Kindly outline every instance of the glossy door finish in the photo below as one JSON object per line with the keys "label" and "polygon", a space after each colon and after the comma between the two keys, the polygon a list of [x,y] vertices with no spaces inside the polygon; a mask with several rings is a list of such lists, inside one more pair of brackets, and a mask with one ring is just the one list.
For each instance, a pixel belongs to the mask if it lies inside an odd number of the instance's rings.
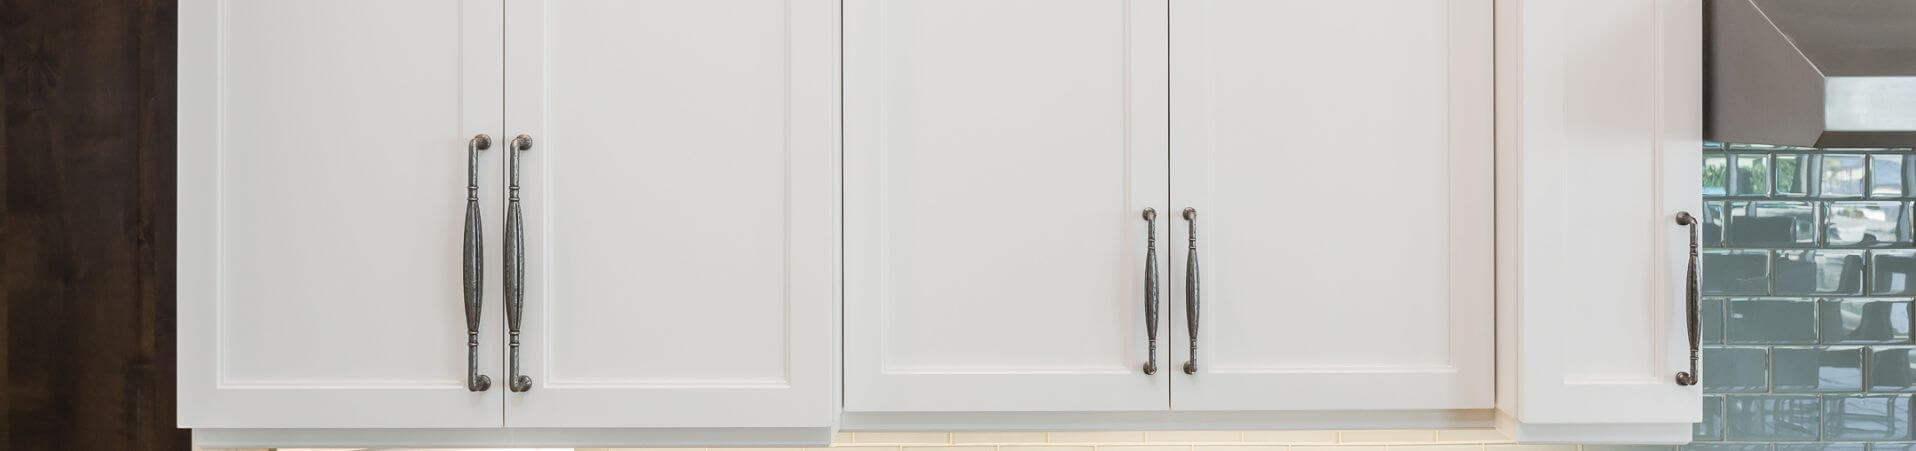
{"label": "glossy door finish", "polygon": [[1701,88],[1701,2],[1693,0],[1620,0],[1600,2],[1515,1],[1498,3],[1499,129],[1499,405],[1517,437],[1547,439],[1543,433],[1600,431],[1591,423],[1630,423],[1650,429],[1607,433],[1602,440],[1645,443],[1686,441],[1701,412],[1699,387],[1674,384],[1673,375],[1689,367],[1685,297],[1689,228],[1673,222],[1677,212],[1700,210]]}
{"label": "glossy door finish", "polygon": [[1144,208],[1166,209],[1166,11],[1165,1],[853,0],[846,2],[846,410],[857,412],[944,411],[1093,411],[1166,409],[1169,371],[1141,372],[1149,360],[1145,284],[1148,224],[1138,218]]}
{"label": "glossy door finish", "polygon": [[[500,136],[501,1],[495,0],[439,0],[406,2],[275,0],[247,1],[189,0],[180,2],[178,246],[180,426],[199,428],[278,427],[476,428],[501,426],[501,390],[469,391],[462,258],[469,169],[475,170],[483,243],[498,243],[499,152],[480,152],[469,168],[467,142],[477,134]],[[499,302],[485,302],[479,311],[477,373],[499,375]],[[498,300],[497,283],[486,283],[478,296]],[[485,246],[478,258],[498,262],[497,246]],[[498,281],[497,265],[485,265],[481,280]]]}
{"label": "glossy door finish", "polygon": [[537,142],[520,156],[526,256],[522,364],[531,389],[507,396],[506,423],[512,427],[823,427],[831,425],[837,394],[838,216],[838,2],[833,0],[507,0],[507,136],[529,134]]}
{"label": "glossy door finish", "polygon": [[[1172,405],[1176,410],[1303,410],[1482,409],[1492,405],[1493,102],[1492,9],[1490,0],[1265,1],[1243,0],[1171,0],[1172,211],[1195,207],[1196,216],[1173,223],[1175,235],[1190,234],[1191,246],[1172,246],[1173,277],[1172,317],[1174,341],[1183,345],[1173,348],[1173,362],[1195,361],[1195,374],[1174,374]],[[1196,322],[1189,321],[1192,308],[1201,308]]]}

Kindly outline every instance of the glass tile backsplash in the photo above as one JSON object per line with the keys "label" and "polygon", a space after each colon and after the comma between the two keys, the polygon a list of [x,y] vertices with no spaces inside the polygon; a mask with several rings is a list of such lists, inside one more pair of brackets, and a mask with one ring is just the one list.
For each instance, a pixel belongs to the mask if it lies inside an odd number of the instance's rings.
{"label": "glass tile backsplash", "polygon": [[1827,149],[1708,143],[1703,154],[1703,263],[1704,421],[1695,427],[1693,450],[1858,451],[1916,451],[1916,418],[1912,418],[1912,397],[1916,395],[1916,341],[1912,341],[1911,297],[1916,295],[1916,228],[1912,228],[1916,158],[1910,149]]}

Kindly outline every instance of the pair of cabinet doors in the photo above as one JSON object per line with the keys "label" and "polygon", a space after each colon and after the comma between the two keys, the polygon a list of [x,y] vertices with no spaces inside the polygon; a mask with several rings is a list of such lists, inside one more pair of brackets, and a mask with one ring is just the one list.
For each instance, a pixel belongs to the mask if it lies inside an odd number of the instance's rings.
{"label": "pair of cabinet doors", "polygon": [[1264,1],[1254,0],[902,1],[858,0],[845,2],[845,403],[847,412],[1486,409],[1493,407],[1494,94],[1492,1]]}
{"label": "pair of cabinet doors", "polygon": [[[399,1],[185,0],[180,11],[179,282],[180,425],[197,428],[766,427],[828,427],[836,421],[839,299],[839,13],[837,0],[750,1],[418,0]],[[519,364],[509,364],[504,264],[509,142],[524,133],[534,144],[519,154],[525,286]],[[469,391],[467,318],[462,295],[462,238],[470,183],[480,211],[483,307],[478,311],[476,372],[494,381],[486,391]],[[469,161],[467,143],[486,134],[493,144]],[[529,392],[508,390],[514,372],[532,378]]]}

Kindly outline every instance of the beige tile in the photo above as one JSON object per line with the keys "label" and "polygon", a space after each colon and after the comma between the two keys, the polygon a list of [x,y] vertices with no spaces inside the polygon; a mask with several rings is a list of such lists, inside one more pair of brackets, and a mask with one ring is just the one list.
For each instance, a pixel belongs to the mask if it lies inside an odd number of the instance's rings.
{"label": "beige tile", "polygon": [[1245,431],[1241,433],[1243,442],[1262,443],[1275,443],[1295,445],[1304,444],[1336,444],[1338,439],[1336,431]]}
{"label": "beige tile", "polygon": [[999,451],[1094,451],[1095,447],[1089,446],[1049,445],[1013,445],[997,447]]}
{"label": "beige tile", "polygon": [[833,444],[839,444],[854,443],[854,434],[850,432],[839,432],[834,434],[832,441]]}
{"label": "beige tile", "polygon": [[1158,443],[1170,442],[1181,443],[1196,443],[1237,442],[1241,440],[1239,431],[1147,431],[1144,435],[1144,441]]}
{"label": "beige tile", "polygon": [[1143,432],[1048,432],[1047,441],[1051,443],[1139,443],[1143,441]]}
{"label": "beige tile", "polygon": [[1454,429],[1452,430],[1437,430],[1437,442],[1495,443],[1509,443],[1513,441],[1495,429]]}
{"label": "beige tile", "polygon": [[939,446],[935,447],[923,446],[908,446],[903,448],[903,451],[996,451],[996,446]]}
{"label": "beige tile", "polygon": [[1485,451],[1579,451],[1578,445],[1526,445],[1504,444],[1498,444],[1496,445],[1485,445]]}
{"label": "beige tile", "polygon": [[853,434],[853,443],[917,444],[950,444],[950,434],[939,432],[858,432]]}
{"label": "beige tile", "polygon": [[955,444],[994,444],[1017,443],[1046,443],[1046,434],[1042,432],[960,432],[951,434],[951,442]]}
{"label": "beige tile", "polygon": [[1192,446],[1156,445],[1102,445],[1097,447],[1097,451],[1193,451]]}
{"label": "beige tile", "polygon": [[1435,441],[1435,432],[1430,430],[1359,430],[1355,431],[1339,431],[1339,443],[1356,443],[1360,444],[1379,443],[1429,443]]}
{"label": "beige tile", "polygon": [[1347,445],[1343,446],[1323,445],[1314,445],[1310,446],[1293,446],[1289,447],[1289,451],[1388,451],[1388,447],[1379,445]]}
{"label": "beige tile", "polygon": [[1193,447],[1193,451],[1289,451],[1289,447],[1281,445],[1197,445]]}
{"label": "beige tile", "polygon": [[1421,444],[1419,445],[1393,445],[1383,447],[1385,451],[1483,451],[1483,445],[1479,444]]}

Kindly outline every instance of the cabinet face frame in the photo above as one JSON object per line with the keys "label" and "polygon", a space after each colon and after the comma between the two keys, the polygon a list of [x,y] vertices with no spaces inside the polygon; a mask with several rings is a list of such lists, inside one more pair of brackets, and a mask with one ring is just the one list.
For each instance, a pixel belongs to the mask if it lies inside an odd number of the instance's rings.
{"label": "cabinet face frame", "polygon": [[[1147,353],[1143,294],[1147,228],[1141,211],[1156,208],[1160,294],[1171,287],[1162,284],[1172,213],[1166,211],[1166,6],[1165,0],[1089,1],[1038,4],[1015,2],[849,0],[845,4],[845,191],[846,195],[845,402],[847,412],[1016,411],[1112,411],[1163,410],[1169,406],[1167,375],[1177,369],[1168,361],[1168,315],[1161,296],[1156,375],[1143,374]],[[1124,207],[1110,209],[1108,228],[1085,232],[1101,240],[1110,235],[1111,266],[1105,280],[1091,285],[1093,269],[1071,268],[1071,275],[1043,280],[985,259],[1026,258],[1094,259],[1085,248],[1007,245],[990,237],[1024,238],[1021,229],[1042,230],[1044,214],[1087,207],[1036,200],[1061,188],[1033,187],[1032,196],[1015,195],[986,176],[973,175],[978,191],[998,190],[999,204],[931,207],[940,218],[912,224],[941,236],[897,244],[890,240],[900,227],[887,221],[895,213],[893,165],[915,164],[895,156],[955,158],[945,163],[971,164],[947,144],[939,156],[940,133],[972,140],[987,135],[1002,143],[978,145],[1032,148],[1035,141],[1097,139],[1114,142],[1105,155],[1111,160],[1082,161],[1117,173],[1076,172],[1080,179],[1056,178],[1058,184],[1110,183],[1099,200],[1122,199]],[[1038,363],[1031,348],[1016,359],[992,361],[987,349],[1019,344],[977,345],[1017,323],[1017,314],[1081,320],[1057,305],[1017,309],[984,308],[940,328],[956,336],[899,336],[888,318],[903,300],[887,283],[908,268],[894,246],[915,246],[924,253],[947,252],[970,263],[922,271],[979,272],[967,289],[980,298],[1088,286],[1119,293],[1103,300],[1104,293],[1058,302],[1084,305],[1092,319],[1056,323],[1060,329],[1095,335],[1101,341]],[[1112,87],[1109,98],[1087,103],[1088,90],[1050,90],[1021,83],[1034,79],[1019,72],[1058,58],[1090,58],[1107,55],[1110,72],[1087,75],[1086,83]],[[1072,104],[1085,116],[1057,115],[1028,121],[1053,128],[1015,127],[989,115],[1015,105],[993,104],[927,87],[926,76],[938,77],[939,89],[1009,90],[1033,101],[1032,108],[1051,112]],[[1027,51],[1005,41],[1024,37],[1082,45],[1083,53]],[[1044,167],[1078,169],[1054,160],[1070,152],[1101,152],[1105,149],[1064,148],[1055,153],[1023,153]],[[989,125],[969,128],[959,125],[927,131],[895,124],[950,124],[925,115]],[[1014,4],[1046,11],[1019,10],[1026,16],[989,15]],[[972,7],[914,17],[917,8]],[[912,76],[913,91],[894,87],[893,77]],[[917,192],[932,196],[953,187],[937,184]],[[1093,223],[1096,212],[1058,218]],[[998,27],[979,27],[966,20],[999,21]],[[962,49],[999,53],[1001,61]],[[909,26],[925,34],[890,34]],[[912,362],[899,362],[898,355],[913,352]],[[983,165],[981,172],[1011,170]],[[888,27],[892,20],[920,22]],[[898,75],[905,67],[922,73]],[[972,76],[960,83],[954,73]]]}
{"label": "cabinet face frame", "polygon": [[[1485,409],[1493,406],[1494,152],[1492,1],[1452,0],[1392,6],[1369,2],[1296,3],[1171,0],[1171,210],[1196,207],[1200,294],[1197,374],[1173,373],[1173,410],[1352,410]],[[1168,303],[1173,369],[1190,360],[1186,294],[1187,240],[1192,222],[1172,215]],[[1367,286],[1358,274],[1374,274],[1391,270],[1409,287]],[[1343,19],[1377,20],[1380,8],[1400,11],[1391,23],[1340,28]],[[1235,22],[1247,16],[1302,22],[1294,26]],[[1425,319],[1370,323],[1354,319],[1395,314]],[[1368,186],[1356,172],[1392,174]],[[1310,39],[1350,39],[1345,46],[1313,44]],[[1273,43],[1303,46],[1268,52]],[[1362,33],[1363,38],[1333,36],[1340,32]]]}
{"label": "cabinet face frame", "polygon": [[[1700,387],[1675,384],[1675,373],[1689,369],[1684,297],[1689,231],[1673,221],[1680,210],[1701,216],[1700,176],[1702,80],[1701,2],[1696,0],[1630,0],[1579,2],[1504,0],[1497,3],[1498,44],[1499,406],[1502,426],[1520,440],[1686,442],[1701,413]],[[1593,170],[1615,175],[1602,186],[1576,183]],[[1542,434],[1606,432],[1594,436],[1551,439]],[[1588,74],[1603,67],[1603,79]]]}
{"label": "cabinet face frame", "polygon": [[[502,215],[497,191],[479,190],[484,232],[484,284],[478,372],[496,381],[489,391],[467,390],[465,321],[459,287],[468,139],[480,133],[492,135],[495,149],[478,153],[479,186],[498,186],[501,124],[501,0],[472,0],[355,6],[319,1],[184,0],[180,3],[178,134],[178,425],[191,428],[481,428],[502,426],[501,322],[498,245]],[[235,374],[235,362],[244,361],[256,372],[310,364],[311,355],[278,362],[274,353],[297,354],[302,347],[324,350],[332,339],[299,332],[314,327],[355,334],[347,338],[446,343],[428,355],[405,355],[404,347],[365,346],[322,375]],[[325,102],[403,84],[423,88],[378,99],[388,102],[418,101],[387,108],[441,108],[456,126],[427,131],[404,124],[368,123],[355,130],[313,124],[309,121],[363,121],[374,104],[336,105]],[[445,255],[420,268],[386,268],[424,277],[345,280],[323,274],[354,271],[335,250],[369,246],[388,241],[401,251],[427,247]],[[446,74],[425,70],[391,80],[379,65],[315,64],[330,59],[414,60],[428,57],[457,62]],[[445,363],[429,377],[353,376],[351,366],[374,371],[395,359]],[[419,224],[379,220],[385,214],[435,215],[444,217],[443,232],[405,229]],[[284,157],[305,159],[309,167],[272,167],[273,161],[233,162],[247,152],[289,152]],[[417,44],[447,40],[449,54],[401,54],[407,47],[379,45],[388,40]],[[354,289],[374,294],[337,303],[292,298]],[[288,287],[259,287],[275,279],[316,284],[305,292],[287,291],[283,297],[259,295]],[[378,298],[379,293],[436,291],[443,283],[443,299]],[[358,322],[379,315],[423,315],[400,319],[423,327]],[[443,307],[374,308],[370,301],[443,303]],[[241,210],[235,203],[285,210],[275,218]],[[260,255],[270,246],[293,247],[282,255]],[[433,95],[456,97],[447,104],[424,104]],[[239,212],[265,224],[233,224]],[[342,204],[370,217],[341,217]],[[301,49],[351,50],[359,53],[310,53]],[[300,252],[331,253],[309,260],[293,256]],[[394,170],[413,171],[418,178],[394,177]],[[248,308],[263,320],[235,317]],[[427,258],[408,253],[386,261]],[[290,326],[275,331],[263,319]],[[265,124],[240,129],[233,121]],[[298,247],[337,242],[328,249]],[[277,82],[310,89],[273,88]],[[279,180],[259,180],[281,169]],[[370,9],[380,20],[365,20]],[[251,247],[230,242],[250,239]]]}
{"label": "cabinet face frame", "polygon": [[[632,3],[507,0],[505,128],[510,135],[529,134],[536,144],[522,155],[521,195],[525,216],[526,282],[521,365],[534,384],[530,391],[505,396],[505,425],[514,428],[829,428],[836,422],[839,383],[839,5],[837,0],[733,2],[702,0]],[[730,324],[698,323],[717,317],[765,327],[719,332]],[[742,178],[747,170],[782,172],[783,185],[770,187],[778,176]],[[723,237],[723,233],[754,226],[754,236]],[[767,267],[783,271],[783,282],[766,282]],[[768,242],[783,251],[778,257],[756,253]],[[782,82],[766,84],[766,73],[783,69]],[[781,111],[743,110],[784,101]],[[782,160],[768,162],[764,152],[783,150]],[[700,172],[718,166],[737,170],[730,173]],[[782,131],[762,128],[781,117]],[[655,8],[647,14],[620,8]],[[766,39],[782,25],[782,38]],[[713,104],[739,109],[713,112]],[[682,94],[703,91],[695,101]]]}

